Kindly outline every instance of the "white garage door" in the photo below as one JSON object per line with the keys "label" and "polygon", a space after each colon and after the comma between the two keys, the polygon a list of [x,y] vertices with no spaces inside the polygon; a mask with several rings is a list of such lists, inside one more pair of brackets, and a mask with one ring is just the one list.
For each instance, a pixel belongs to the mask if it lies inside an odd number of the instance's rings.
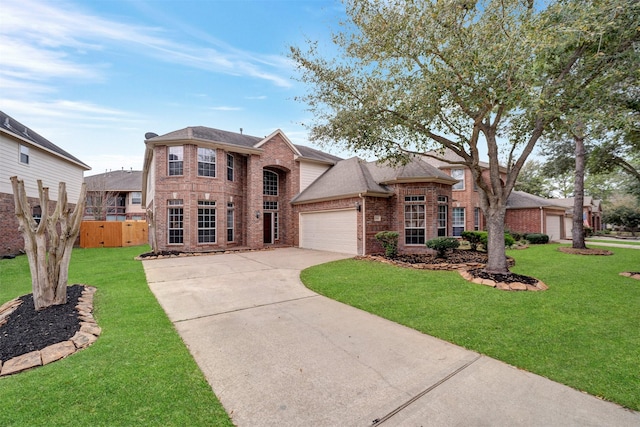
{"label": "white garage door", "polygon": [[561,226],[563,217],[558,215],[546,215],[546,233],[549,237],[549,241],[556,241],[561,239]]}
{"label": "white garage door", "polygon": [[357,255],[357,212],[354,210],[329,211],[306,213],[300,213],[300,247],[305,248],[352,254]]}

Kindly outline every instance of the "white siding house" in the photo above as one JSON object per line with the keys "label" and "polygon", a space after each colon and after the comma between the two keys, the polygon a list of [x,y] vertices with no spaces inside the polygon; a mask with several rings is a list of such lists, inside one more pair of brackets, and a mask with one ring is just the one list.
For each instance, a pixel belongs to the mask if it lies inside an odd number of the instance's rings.
{"label": "white siding house", "polygon": [[14,213],[13,191],[9,177],[15,176],[24,181],[27,196],[34,209],[38,203],[38,193],[37,180],[42,180],[44,186],[49,188],[49,196],[51,201],[58,201],[58,186],[61,181],[66,183],[67,194],[69,203],[75,204],[79,197],[84,171],[89,170],[89,166],[6,114],[0,110],[0,256],[18,253],[23,250],[24,244],[21,236],[18,231],[18,223]]}

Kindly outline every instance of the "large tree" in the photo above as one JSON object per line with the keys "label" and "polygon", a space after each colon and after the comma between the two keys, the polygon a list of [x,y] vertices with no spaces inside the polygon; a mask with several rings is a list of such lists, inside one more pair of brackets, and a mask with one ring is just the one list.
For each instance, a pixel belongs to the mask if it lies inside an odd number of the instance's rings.
{"label": "large tree", "polygon": [[[308,104],[315,120],[310,125],[312,139],[326,144],[337,143],[353,151],[368,151],[380,158],[401,158],[409,153],[425,153],[444,146],[463,159],[456,163],[470,168],[479,191],[481,208],[487,220],[489,257],[486,271],[508,273],[503,235],[506,203],[521,169],[545,130],[573,105],[577,80],[594,61],[614,61],[610,56],[588,57],[591,48],[601,42],[600,35],[612,31],[618,25],[627,26],[637,18],[636,11],[606,2],[559,1],[540,8],[531,0],[442,1],[402,0],[383,2],[360,0],[345,0],[348,20],[343,31],[333,36],[339,52],[334,60],[323,57],[316,43],[311,42],[306,50],[292,46],[291,55],[301,72],[300,78],[311,90],[301,99]],[[480,162],[483,151],[489,156],[489,179],[483,179]],[[635,2],[628,0],[619,5],[631,7]],[[573,34],[582,31],[581,38],[578,43]],[[561,24],[569,17],[571,26]]]}
{"label": "large tree", "polygon": [[52,214],[49,208],[50,204],[49,189],[43,186],[42,180],[38,180],[39,202],[41,209],[41,217],[38,222],[33,218],[23,182],[14,176],[10,178],[14,195],[15,213],[19,223],[19,229],[24,239],[26,252],[29,262],[31,276],[34,305],[36,310],[41,310],[53,305],[59,305],[67,303],[68,271],[72,249],[79,232],[85,206],[86,186],[82,184],[78,202],[74,209],[70,209],[67,202],[66,183],[59,182],[58,200]]}

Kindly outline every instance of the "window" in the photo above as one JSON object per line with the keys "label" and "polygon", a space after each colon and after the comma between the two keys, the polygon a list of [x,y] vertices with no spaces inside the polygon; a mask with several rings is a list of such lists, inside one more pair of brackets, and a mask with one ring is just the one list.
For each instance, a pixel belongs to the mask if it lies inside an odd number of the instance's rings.
{"label": "window", "polygon": [[480,208],[476,207],[475,209],[474,207],[474,230],[476,231],[480,230]]}
{"label": "window", "polygon": [[184,226],[184,220],[183,199],[172,199],[168,201],[168,244],[183,244]]}
{"label": "window", "polygon": [[29,164],[29,147],[22,145],[20,145],[20,162],[24,164]]}
{"label": "window", "polygon": [[142,193],[140,192],[132,192],[131,195],[131,204],[141,204],[141,199]]}
{"label": "window", "polygon": [[234,179],[234,158],[231,154],[227,154],[227,180],[229,181],[233,181]]}
{"label": "window", "polygon": [[447,228],[448,206],[448,198],[445,196],[438,196],[438,208],[437,227],[438,227],[437,231],[438,237],[443,237],[447,235]]}
{"label": "window", "polygon": [[126,198],[124,193],[116,193],[114,194],[108,194],[106,202],[106,220],[111,221],[126,221]]}
{"label": "window", "polygon": [[183,175],[183,146],[177,146],[173,147],[169,147],[168,173],[170,176]]}
{"label": "window", "polygon": [[36,224],[41,224],[40,223],[42,216],[42,212],[41,205],[40,207],[39,205],[32,208],[32,216]]}
{"label": "window", "polygon": [[461,236],[461,235],[464,230],[465,226],[465,209],[461,207],[454,207],[452,213],[452,220],[453,236],[457,237]]}
{"label": "window", "polygon": [[227,204],[227,242],[234,242],[234,234],[235,212],[233,202],[232,204],[231,202]]}
{"label": "window", "polygon": [[278,176],[275,172],[267,170],[263,170],[263,195],[267,195],[278,196]]}
{"label": "window", "polygon": [[410,245],[425,244],[425,196],[405,196],[405,209],[404,213],[405,227],[405,244]]}
{"label": "window", "polygon": [[198,243],[216,243],[216,201],[198,201]]}
{"label": "window", "polygon": [[465,188],[465,184],[464,180],[465,176],[464,169],[453,169],[452,168],[451,173],[452,178],[457,179],[460,181],[452,186],[452,190],[464,190]]}
{"label": "window", "polygon": [[198,148],[198,176],[212,177],[216,177],[216,152],[214,149],[206,148]]}

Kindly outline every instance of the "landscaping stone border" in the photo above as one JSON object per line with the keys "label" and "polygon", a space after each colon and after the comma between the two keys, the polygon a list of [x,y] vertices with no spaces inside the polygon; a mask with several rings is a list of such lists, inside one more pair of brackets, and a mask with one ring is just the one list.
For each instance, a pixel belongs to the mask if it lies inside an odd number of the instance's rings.
{"label": "landscaping stone border", "polygon": [[[93,303],[94,295],[97,289],[94,287],[85,285],[81,295],[75,308],[78,312],[78,318],[80,321],[80,330],[69,340],[54,344],[37,351],[30,352],[13,358],[6,361],[0,361],[0,377],[18,373],[32,368],[45,365],[61,359],[89,346],[95,342],[101,333],[101,329],[97,324],[93,316]],[[8,317],[21,303],[17,298],[4,304],[0,308],[0,326],[4,323]]]}
{"label": "landscaping stone border", "polygon": [[[458,271],[463,278],[468,281],[476,284],[480,284],[501,290],[516,291],[543,291],[548,289],[547,285],[538,280],[535,285],[526,284],[519,282],[508,283],[504,282],[496,282],[492,280],[475,277],[467,270],[478,268],[484,268],[486,264],[478,263],[450,264],[446,263],[431,264],[427,263],[419,263],[415,264],[391,260],[382,256],[371,255],[366,257],[360,256],[355,259],[369,259],[380,262],[402,267],[418,269],[423,269],[439,271]],[[508,262],[510,266],[514,265],[513,259],[509,257]]]}
{"label": "landscaping stone border", "polygon": [[640,280],[640,272],[623,272],[621,273],[618,274],[625,277],[629,277],[633,279]]}

